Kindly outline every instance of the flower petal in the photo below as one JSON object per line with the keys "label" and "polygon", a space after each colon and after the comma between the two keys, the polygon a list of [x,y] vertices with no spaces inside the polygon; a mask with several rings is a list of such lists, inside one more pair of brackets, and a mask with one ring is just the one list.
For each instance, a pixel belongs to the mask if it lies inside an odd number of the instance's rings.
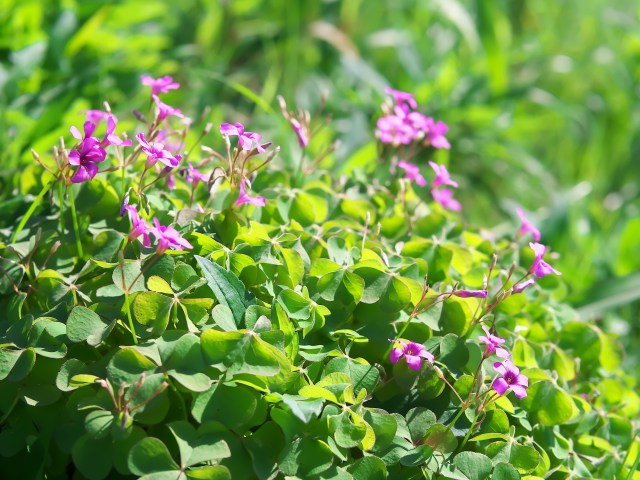
{"label": "flower petal", "polygon": [[492,384],[492,388],[500,395],[502,395],[506,392],[509,387],[507,383],[503,378],[499,377],[494,380]]}

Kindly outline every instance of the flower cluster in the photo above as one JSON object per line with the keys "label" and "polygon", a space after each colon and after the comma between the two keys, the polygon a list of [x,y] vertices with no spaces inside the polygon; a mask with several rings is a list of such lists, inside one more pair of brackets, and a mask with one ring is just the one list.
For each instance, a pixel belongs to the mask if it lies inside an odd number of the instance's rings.
{"label": "flower cluster", "polygon": [[150,226],[139,214],[135,207],[131,205],[126,205],[123,210],[127,212],[130,220],[132,224],[132,228],[128,236],[128,241],[134,241],[140,237],[142,243],[146,248],[151,246],[149,234],[153,235],[157,241],[156,253],[160,255],[168,249],[174,249],[178,250],[187,249],[192,249],[193,247],[187,240],[183,238],[177,230],[171,226],[165,226],[161,225],[157,218],[153,217],[153,226]]}
{"label": "flower cluster", "polygon": [[435,121],[432,117],[428,117],[417,111],[417,103],[412,94],[392,89],[388,87],[384,91],[391,95],[393,100],[391,109],[387,109],[386,115],[378,119],[376,134],[382,143],[396,145],[407,145],[413,142],[419,142],[440,149],[449,149],[450,145],[445,136],[448,131],[448,126],[442,121]]}

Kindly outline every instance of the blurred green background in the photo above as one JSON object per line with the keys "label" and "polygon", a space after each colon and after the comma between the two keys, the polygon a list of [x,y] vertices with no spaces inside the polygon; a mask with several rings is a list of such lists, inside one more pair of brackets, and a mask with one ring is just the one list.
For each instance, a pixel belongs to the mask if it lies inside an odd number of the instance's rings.
{"label": "blurred green background", "polygon": [[[515,206],[522,205],[541,228],[544,242],[560,255],[554,262],[568,283],[567,298],[584,316],[621,335],[634,365],[639,364],[640,262],[640,4],[635,0],[340,0],[100,1],[0,0],[0,201],[9,202],[21,181],[18,166],[34,163],[28,149],[33,147],[44,154],[71,125],[82,123],[81,109],[99,108],[106,99],[121,119],[133,123],[131,109],[145,106],[147,92],[140,86],[140,74],[173,75],[184,87],[166,98],[200,121],[251,121],[251,128],[287,147],[294,140],[285,123],[268,114],[277,110],[276,94],[282,94],[292,106],[314,107],[324,89],[331,91],[327,109],[333,114],[333,135],[344,143],[335,156],[337,164],[355,154],[361,159],[371,155],[375,121],[386,85],[416,93],[421,109],[450,124],[451,152],[438,152],[438,160],[447,161],[461,185],[460,195],[468,222],[500,234],[514,230]],[[282,161],[291,160],[289,149],[283,148]]]}

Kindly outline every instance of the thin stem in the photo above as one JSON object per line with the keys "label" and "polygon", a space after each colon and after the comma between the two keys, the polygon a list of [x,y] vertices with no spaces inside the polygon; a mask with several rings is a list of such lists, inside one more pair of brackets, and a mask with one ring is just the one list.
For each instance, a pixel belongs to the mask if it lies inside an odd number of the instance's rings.
{"label": "thin stem", "polygon": [[135,330],[135,329],[132,318],[130,306],[129,294],[127,290],[125,290],[125,303],[127,314],[129,325],[132,335],[134,344],[138,345],[137,336]]}
{"label": "thin stem", "polygon": [[29,208],[19,223],[11,239],[11,243],[15,243],[17,237],[33,214],[38,207],[42,199],[53,185],[56,182],[57,178],[54,178],[44,185],[42,189],[34,200]]}
{"label": "thin stem", "polygon": [[74,231],[78,253],[81,260],[84,256],[81,241],[75,203],[72,186],[70,185],[68,189],[70,206],[71,206],[72,219],[74,228]]}
{"label": "thin stem", "polygon": [[[468,431],[463,440],[463,441],[459,447],[458,450],[462,450],[466,444],[471,435],[480,415],[480,413],[478,413],[475,417]],[[485,414],[486,416],[486,411]]]}

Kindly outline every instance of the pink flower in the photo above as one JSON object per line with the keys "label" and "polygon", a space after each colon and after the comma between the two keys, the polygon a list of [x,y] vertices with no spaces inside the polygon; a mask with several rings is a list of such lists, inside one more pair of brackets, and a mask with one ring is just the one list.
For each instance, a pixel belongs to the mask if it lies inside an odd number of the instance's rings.
{"label": "pink flower", "polygon": [[444,122],[440,121],[434,124],[431,118],[432,123],[429,128],[427,134],[428,139],[431,145],[435,148],[450,149],[450,144],[444,136],[448,131],[448,126]]}
{"label": "pink flower", "polygon": [[239,195],[235,203],[236,206],[240,206],[247,203],[256,206],[264,207],[266,204],[266,198],[259,196],[255,197],[251,197],[247,194],[246,190],[245,183],[249,183],[244,179],[240,184],[240,190]]}
{"label": "pink flower", "polygon": [[97,110],[87,110],[85,114],[86,120],[91,122],[97,126],[103,119],[107,119],[111,114],[108,113],[101,110]]}
{"label": "pink flower", "polygon": [[503,395],[506,391],[510,389],[513,391],[517,398],[523,398],[527,396],[526,388],[529,384],[529,380],[526,376],[519,373],[519,369],[509,360],[505,360],[503,363],[497,362],[494,363],[494,369],[503,376],[502,377],[498,377],[492,382],[492,387],[499,395]]}
{"label": "pink flower", "polygon": [[132,146],[132,142],[130,139],[124,140],[120,139],[118,135],[115,134],[115,131],[117,123],[117,118],[114,116],[109,114],[106,118],[107,118],[107,128],[104,139],[102,140],[101,145],[103,148],[109,145],[124,146]]}
{"label": "pink flower", "polygon": [[394,145],[405,144],[409,144],[413,140],[416,133],[416,130],[408,124],[401,118],[395,115],[388,115],[378,119],[376,134],[381,142]]}
{"label": "pink flower", "polygon": [[392,96],[396,104],[401,104],[405,103],[413,109],[417,109],[417,103],[414,98],[414,95],[410,93],[393,89],[390,87],[385,87],[384,91]]}
{"label": "pink flower", "polygon": [[132,229],[128,236],[129,240],[132,241],[136,240],[140,235],[142,238],[142,244],[146,247],[150,247],[151,244],[149,236],[150,228],[144,219],[140,218],[137,210],[131,205],[126,205],[124,208],[128,213],[129,218],[132,224]]}
{"label": "pink flower", "polygon": [[221,134],[229,136],[238,136],[238,144],[242,150],[248,151],[252,150],[254,143],[256,149],[259,153],[263,153],[265,151],[264,146],[259,143],[263,136],[253,132],[245,132],[243,124],[239,123],[233,125],[228,123],[221,124],[220,129]]}
{"label": "pink flower", "polygon": [[[166,181],[167,188],[170,190],[174,190],[176,188],[175,179],[173,175],[174,174],[169,173],[167,176]],[[170,167],[165,167],[168,168]]]}
{"label": "pink flower", "polygon": [[431,194],[434,200],[438,203],[444,208],[454,211],[461,211],[461,204],[457,200],[453,198],[453,191],[449,189],[443,188],[441,189],[436,189],[431,191]]}
{"label": "pink flower", "polygon": [[535,258],[533,263],[530,269],[529,268],[529,273],[532,273],[539,278],[542,278],[547,275],[551,274],[562,275],[561,273],[552,267],[547,263],[543,259],[547,248],[543,245],[538,243],[529,243],[530,247],[535,252]]}
{"label": "pink flower", "polygon": [[163,254],[168,248],[175,249],[192,249],[193,247],[187,240],[183,238],[177,230],[170,226],[163,226],[159,223],[158,219],[153,217],[154,227],[149,227],[149,231],[158,239],[158,245],[156,251],[157,254]]}
{"label": "pink flower", "polygon": [[534,284],[535,284],[535,279],[530,279],[522,283],[518,283],[513,286],[512,288],[512,292],[513,294],[517,294],[522,293],[525,289]]}
{"label": "pink flower", "polygon": [[531,233],[535,241],[539,241],[541,237],[540,231],[536,227],[531,224],[525,215],[521,208],[516,208],[517,215],[518,215],[522,223],[517,235],[523,236],[527,234],[527,233]]}
{"label": "pink flower", "polygon": [[420,186],[425,187],[427,182],[424,177],[420,174],[419,167],[413,164],[406,162],[403,160],[398,163],[399,167],[405,170],[406,174],[405,173],[405,178],[409,180],[414,181]]}
{"label": "pink flower", "polygon": [[179,88],[181,86],[179,84],[174,82],[171,76],[166,76],[155,79],[147,75],[143,75],[141,78],[142,85],[150,86],[152,95],[156,95],[159,93],[168,93],[169,90],[174,90]]}
{"label": "pink flower", "polygon": [[511,354],[506,350],[500,346],[506,341],[502,338],[491,334],[488,328],[484,325],[481,326],[487,336],[478,336],[479,340],[487,346],[484,353],[485,358],[489,357],[494,351],[498,357],[503,358],[508,358]]}
{"label": "pink flower", "polygon": [[208,182],[210,178],[210,174],[202,174],[199,170],[194,167],[190,161],[188,167],[181,170],[181,174],[185,175],[185,180],[195,186],[200,182]]}
{"label": "pink flower", "polygon": [[152,97],[156,105],[157,109],[157,117],[159,122],[161,122],[169,116],[175,116],[179,118],[186,118],[179,109],[170,106],[162,102],[157,95],[153,94]]}
{"label": "pink flower", "polygon": [[68,160],[70,165],[79,167],[71,178],[71,183],[81,183],[92,180],[98,172],[99,168],[97,164],[103,162],[106,157],[106,151],[100,147],[100,141],[92,135],[95,130],[96,125],[88,121],[83,125],[84,133],[84,137],[74,125],[70,129],[71,133],[76,139],[81,140],[80,144],[73,150],[69,153]]}
{"label": "pink flower", "polygon": [[154,165],[158,161],[169,167],[174,168],[178,165],[182,157],[178,153],[174,156],[169,152],[165,148],[161,143],[155,142],[150,143],[145,140],[143,133],[139,133],[136,137],[142,147],[142,151],[147,155],[147,163],[149,167]]}
{"label": "pink flower", "polygon": [[388,340],[394,344],[389,356],[390,360],[393,364],[397,363],[401,357],[404,357],[409,368],[413,370],[420,370],[422,363],[422,358],[426,359],[429,363],[433,363],[434,357],[431,353],[427,351],[424,345],[412,342],[405,342],[398,340]]}
{"label": "pink flower", "polygon": [[463,298],[486,298],[488,294],[488,290],[457,290],[452,292],[453,295]]}
{"label": "pink flower", "polygon": [[455,188],[459,188],[457,182],[451,180],[450,175],[445,165],[439,165],[432,161],[427,162],[435,172],[436,176],[433,182],[432,181],[431,189],[435,189],[443,185],[449,185]]}

